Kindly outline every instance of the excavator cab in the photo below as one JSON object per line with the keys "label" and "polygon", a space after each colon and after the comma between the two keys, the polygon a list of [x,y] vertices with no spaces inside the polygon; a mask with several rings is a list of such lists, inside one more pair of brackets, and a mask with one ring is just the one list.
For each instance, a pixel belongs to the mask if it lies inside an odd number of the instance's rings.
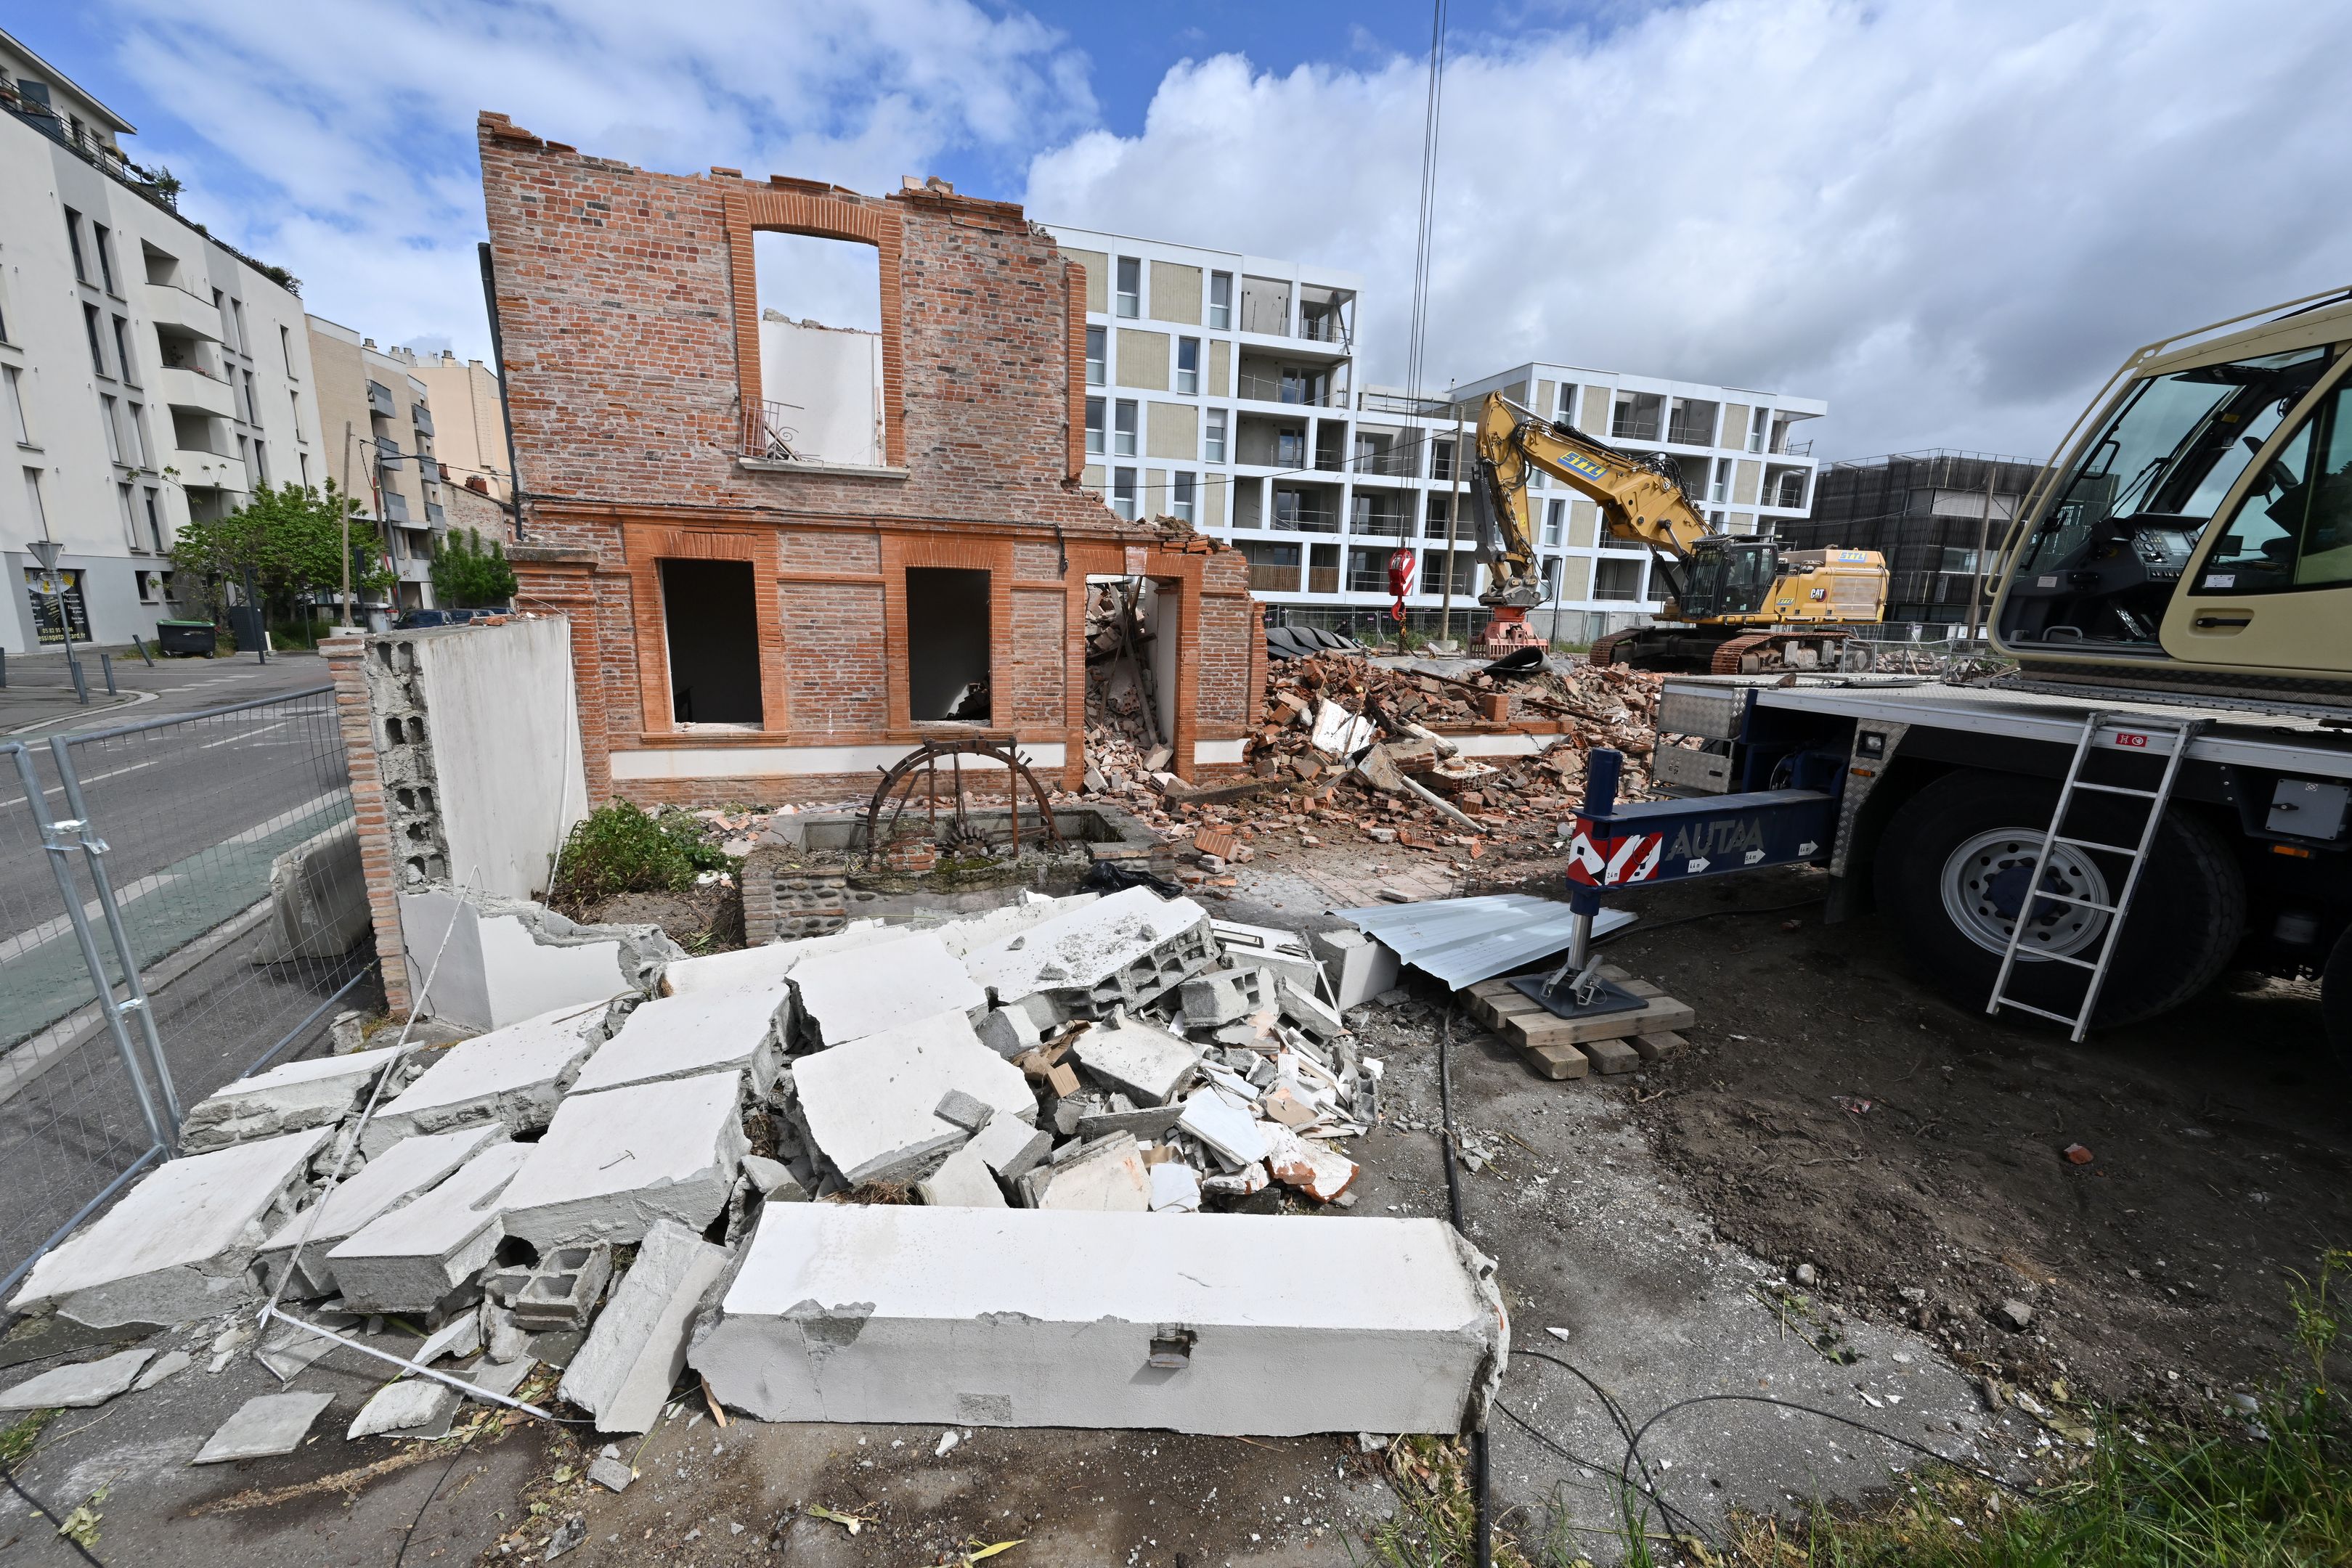
{"label": "excavator cab", "polygon": [[1710,535],[1696,542],[1684,569],[1684,582],[1677,597],[1682,615],[1689,620],[1705,620],[1764,613],[1779,569],[1778,542],[1773,538]]}

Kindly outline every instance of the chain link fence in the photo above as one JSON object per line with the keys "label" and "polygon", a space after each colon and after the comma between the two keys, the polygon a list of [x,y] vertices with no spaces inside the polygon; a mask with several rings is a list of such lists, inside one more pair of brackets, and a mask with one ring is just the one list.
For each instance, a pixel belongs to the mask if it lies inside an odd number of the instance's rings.
{"label": "chain link fence", "polygon": [[182,1112],[230,1081],[321,1047],[337,1011],[381,1006],[345,758],[331,686],[0,749],[0,1259],[8,1290],[38,1253],[174,1146]]}

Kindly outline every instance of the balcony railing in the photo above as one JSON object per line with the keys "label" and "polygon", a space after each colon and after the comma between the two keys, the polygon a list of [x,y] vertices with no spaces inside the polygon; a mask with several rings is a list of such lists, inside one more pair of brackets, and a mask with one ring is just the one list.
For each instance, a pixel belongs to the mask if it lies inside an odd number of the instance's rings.
{"label": "balcony railing", "polygon": [[1340,313],[1335,311],[1317,316],[1302,315],[1296,336],[1303,340],[1334,344],[1352,348],[1352,334]]}
{"label": "balcony railing", "polygon": [[1627,417],[1621,415],[1612,417],[1612,440],[1655,443],[1659,439],[1660,423],[1656,417]]}
{"label": "balcony railing", "polygon": [[1368,392],[1360,394],[1358,405],[1361,411],[1417,415],[1434,418],[1451,416],[1454,404],[1442,398],[1417,398],[1400,393]]}
{"label": "balcony railing", "polygon": [[1410,478],[1415,476],[1416,465],[1414,450],[1411,445],[1382,450],[1360,451],[1353,470],[1362,476]]}
{"label": "balcony railing", "polygon": [[1277,505],[1273,520],[1274,528],[1297,531],[1334,533],[1339,532],[1339,518],[1336,512],[1328,508],[1299,507],[1285,508]]}
{"label": "balcony railing", "polygon": [[387,488],[383,493],[383,501],[385,517],[392,522],[404,524],[411,522],[412,517],[405,497],[396,490]]}
{"label": "balcony railing", "polygon": [[1359,536],[1402,538],[1406,532],[1406,519],[1402,514],[1376,512],[1360,512],[1353,519],[1350,531]]}
{"label": "balcony railing", "polygon": [[1715,443],[1712,423],[1693,423],[1673,420],[1668,425],[1668,444],[1700,446],[1712,446]]}
{"label": "balcony railing", "polygon": [[1350,396],[1345,389],[1330,390],[1318,394],[1312,394],[1305,383],[1282,378],[1243,373],[1237,377],[1237,396],[1246,400],[1294,405],[1346,408]]}
{"label": "balcony railing", "polygon": [[430,437],[435,434],[433,421],[428,408],[424,403],[411,404],[412,424],[420,434]]}
{"label": "balcony railing", "polygon": [[439,504],[428,501],[424,506],[427,523],[434,528],[443,528],[446,526],[446,508]]}
{"label": "balcony railing", "polygon": [[366,382],[366,397],[371,413],[391,418],[396,414],[397,409],[390,389],[371,379]]}
{"label": "balcony railing", "polygon": [[1340,573],[1337,567],[1326,568],[1314,568],[1309,570],[1307,591],[1312,593],[1334,593],[1338,591]]}
{"label": "balcony railing", "polygon": [[1301,569],[1296,565],[1275,565],[1252,562],[1249,567],[1249,587],[1255,591],[1286,592],[1298,591]]}

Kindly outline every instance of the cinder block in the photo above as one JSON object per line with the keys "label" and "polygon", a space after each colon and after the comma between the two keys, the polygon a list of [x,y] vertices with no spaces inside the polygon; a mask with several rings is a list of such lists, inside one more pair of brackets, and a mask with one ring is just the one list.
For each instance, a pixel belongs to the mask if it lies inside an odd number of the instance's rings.
{"label": "cinder block", "polygon": [[1362,1218],[1319,1225],[1281,1217],[986,1210],[820,1204],[767,1209],[711,1328],[688,1354],[725,1404],[764,1420],[1153,1428],[1211,1434],[1280,1436],[1328,1431],[1451,1432],[1480,1421],[1509,1343],[1492,1265],[1440,1220]]}
{"label": "cinder block", "polygon": [[1135,1009],[1153,1001],[1215,960],[1215,949],[1205,911],[1188,898],[1163,901],[1147,888],[1131,888],[1038,924],[1017,936],[970,953],[965,961],[971,978],[1002,1000],[1049,991],[1073,1017],[1102,1017],[1115,1005]]}
{"label": "cinder block", "polygon": [[1223,968],[1211,970],[1184,981],[1180,988],[1184,1024],[1189,1028],[1213,1028],[1242,1020],[1273,1006],[1275,977],[1273,971],[1252,968]]}
{"label": "cinder block", "polygon": [[1398,985],[1401,971],[1396,955],[1382,943],[1351,927],[1311,934],[1310,944],[1322,962],[1330,997],[1342,1013],[1369,1001]]}
{"label": "cinder block", "polygon": [[[666,1219],[656,1221],[646,1232],[635,1260],[613,1293],[561,1381],[558,1394],[592,1412],[601,1431],[637,1433],[650,1431],[686,1362],[688,1332],[702,1296],[726,1268],[730,1254],[702,1240],[688,1228]],[[766,1210],[772,1213],[819,1206],[793,1205]]]}

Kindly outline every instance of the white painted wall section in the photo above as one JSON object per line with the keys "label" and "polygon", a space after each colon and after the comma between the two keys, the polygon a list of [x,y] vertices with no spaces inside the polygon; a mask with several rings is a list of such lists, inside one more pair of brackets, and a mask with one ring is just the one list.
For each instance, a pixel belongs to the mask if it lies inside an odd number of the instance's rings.
{"label": "white painted wall section", "polygon": [[413,644],[431,739],[438,797],[453,880],[485,893],[527,899],[544,891],[552,858],[571,826],[589,811],[572,674],[568,617],[520,620],[416,639]]}

